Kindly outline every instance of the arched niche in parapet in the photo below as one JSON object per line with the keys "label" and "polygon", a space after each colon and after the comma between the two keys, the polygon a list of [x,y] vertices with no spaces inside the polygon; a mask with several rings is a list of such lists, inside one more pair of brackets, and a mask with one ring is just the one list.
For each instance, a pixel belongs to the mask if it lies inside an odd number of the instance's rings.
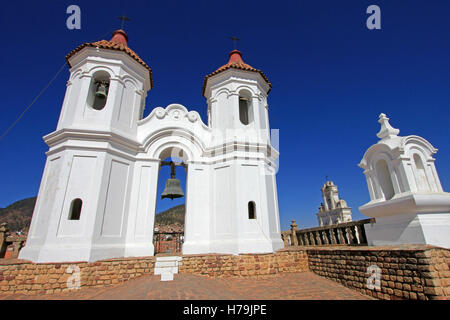
{"label": "arched niche in parapet", "polygon": [[416,191],[421,192],[441,192],[442,188],[439,181],[434,163],[433,153],[434,155],[437,150],[426,140],[418,136],[408,136],[404,138],[405,152],[409,159],[412,175],[411,179],[415,180],[410,182],[416,185]]}
{"label": "arched niche in parapet", "polygon": [[425,168],[424,163],[421,157],[418,153],[414,153],[412,157],[412,162],[414,165],[414,170],[413,170],[416,181],[418,191],[431,191],[430,185]]}
{"label": "arched niche in parapet", "polygon": [[388,200],[392,199],[395,194],[395,192],[391,177],[391,174],[387,163],[385,159],[378,159],[375,166],[376,174],[379,184],[385,200]]}
{"label": "arched niche in parapet", "polygon": [[403,181],[398,166],[398,162],[396,159],[395,151],[389,145],[382,143],[377,143],[379,144],[372,145],[366,152],[359,165],[361,168],[365,169],[364,174],[365,174],[370,195],[371,201],[380,201],[392,199],[396,193],[401,193],[404,189],[402,185]]}

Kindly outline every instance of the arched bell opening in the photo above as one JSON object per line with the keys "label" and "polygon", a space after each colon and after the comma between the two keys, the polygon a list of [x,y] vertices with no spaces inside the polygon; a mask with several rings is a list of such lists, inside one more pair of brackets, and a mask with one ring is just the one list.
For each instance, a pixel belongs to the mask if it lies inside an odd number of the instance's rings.
{"label": "arched bell opening", "polygon": [[170,254],[174,255],[181,254],[185,231],[185,223],[187,187],[187,157],[183,149],[175,147],[171,147],[162,151],[159,156],[160,160],[156,200],[156,205],[153,242],[155,250],[155,255],[162,254]]}
{"label": "arched bell opening", "polygon": [[105,71],[101,70],[94,73],[93,77],[92,77],[87,99],[87,102],[90,107],[96,110],[101,110],[105,107],[107,100],[109,91],[110,81],[110,75]]}
{"label": "arched bell opening", "polygon": [[245,90],[241,90],[239,93],[239,118],[242,125],[246,126],[250,124],[254,121],[254,114],[251,95],[249,91]]}

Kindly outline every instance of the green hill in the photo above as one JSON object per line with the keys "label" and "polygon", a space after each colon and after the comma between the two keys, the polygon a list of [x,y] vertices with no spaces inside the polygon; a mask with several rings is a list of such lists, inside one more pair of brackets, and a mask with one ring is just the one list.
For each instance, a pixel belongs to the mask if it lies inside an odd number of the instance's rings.
{"label": "green hill", "polygon": [[31,197],[15,202],[7,207],[5,208],[0,208],[0,224],[4,222],[8,223],[8,227],[10,231],[17,231],[21,230],[26,231],[29,227],[36,200],[36,197]]}
{"label": "green hill", "polygon": [[[0,224],[4,222],[8,223],[8,227],[10,231],[17,231],[21,230],[25,231],[29,229],[29,227],[36,200],[36,197],[33,197],[17,201],[5,208],[0,208]],[[156,216],[155,223],[162,225],[167,225],[176,223],[184,225],[185,204],[182,204],[169,209],[157,214]]]}
{"label": "green hill", "polygon": [[176,223],[183,225],[184,225],[185,213],[185,204],[181,204],[157,214],[155,219],[155,223],[163,225],[168,225]]}

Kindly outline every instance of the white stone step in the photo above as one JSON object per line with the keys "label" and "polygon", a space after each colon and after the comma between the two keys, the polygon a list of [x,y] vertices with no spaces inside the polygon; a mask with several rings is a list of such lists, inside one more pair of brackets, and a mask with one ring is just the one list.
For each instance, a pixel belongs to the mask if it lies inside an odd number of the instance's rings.
{"label": "white stone step", "polygon": [[158,257],[156,258],[156,262],[160,262],[175,261],[181,261],[182,259],[182,257],[178,256],[166,256],[162,257]]}
{"label": "white stone step", "polygon": [[156,261],[155,266],[156,267],[174,267],[178,266],[178,261]]}
{"label": "white stone step", "polygon": [[166,272],[168,271],[161,273],[161,281],[172,281],[174,278],[174,276],[172,272]]}
{"label": "white stone step", "polygon": [[156,260],[154,270],[154,274],[157,275],[161,275],[161,281],[169,281],[173,280],[173,276],[174,274],[178,274],[178,266],[182,264],[181,263],[182,257],[178,256],[167,256],[163,257],[157,257]]}
{"label": "white stone step", "polygon": [[178,267],[168,267],[156,268],[155,266],[154,270],[154,274],[157,275],[159,275],[167,271],[167,272],[171,272],[175,274],[178,274]]}

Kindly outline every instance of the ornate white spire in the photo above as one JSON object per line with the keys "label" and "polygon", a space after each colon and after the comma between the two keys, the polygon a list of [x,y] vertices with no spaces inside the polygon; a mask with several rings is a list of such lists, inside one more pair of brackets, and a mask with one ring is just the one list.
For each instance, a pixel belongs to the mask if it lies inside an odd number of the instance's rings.
{"label": "ornate white spire", "polygon": [[381,125],[380,131],[377,133],[377,137],[378,137],[383,140],[392,138],[398,136],[400,130],[392,127],[389,122],[389,118],[383,113],[381,113],[378,121]]}

